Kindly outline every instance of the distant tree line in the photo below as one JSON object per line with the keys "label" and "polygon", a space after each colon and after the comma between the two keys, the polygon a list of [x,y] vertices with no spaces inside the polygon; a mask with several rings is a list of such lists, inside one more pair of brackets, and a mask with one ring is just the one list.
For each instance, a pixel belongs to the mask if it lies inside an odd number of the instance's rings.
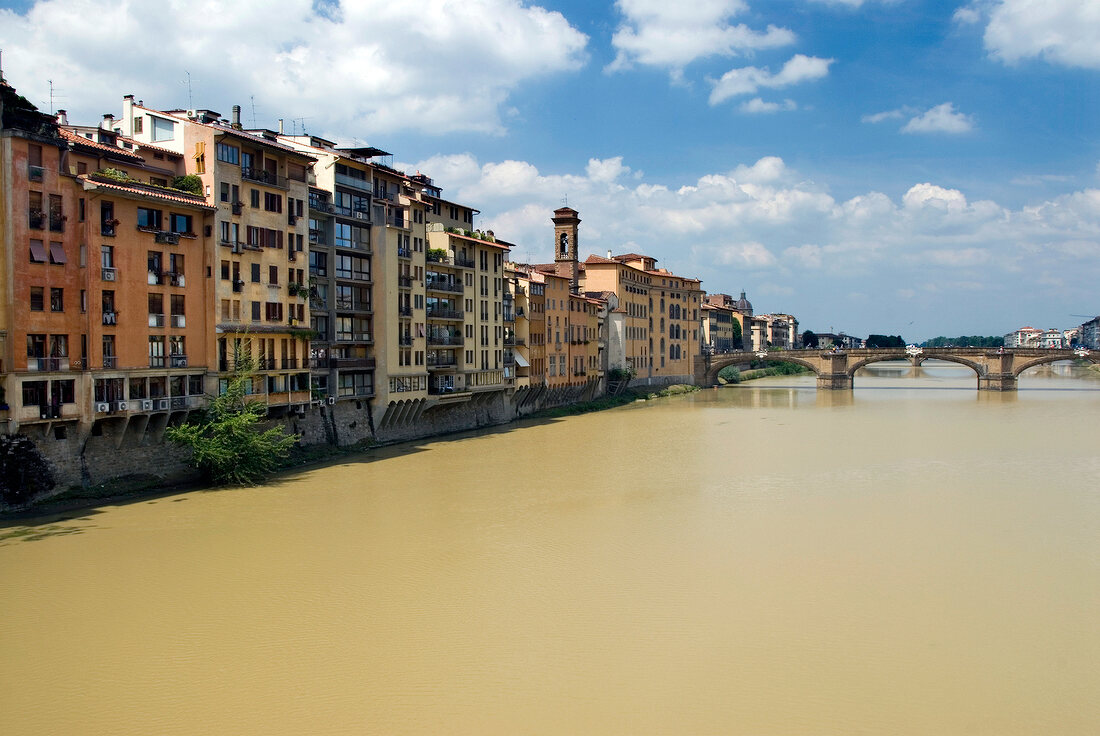
{"label": "distant tree line", "polygon": [[950,337],[939,336],[928,340],[921,344],[922,347],[936,348],[943,347],[965,347],[996,348],[1004,346],[1004,336],[962,336],[950,338]]}
{"label": "distant tree line", "polygon": [[866,348],[902,348],[907,345],[900,335],[893,336],[873,334],[868,336],[866,343]]}

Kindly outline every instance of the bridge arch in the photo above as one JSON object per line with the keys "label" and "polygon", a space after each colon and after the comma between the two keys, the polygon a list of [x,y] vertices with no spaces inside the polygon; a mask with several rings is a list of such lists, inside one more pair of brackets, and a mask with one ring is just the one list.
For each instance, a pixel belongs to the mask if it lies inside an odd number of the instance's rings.
{"label": "bridge arch", "polygon": [[[1045,355],[1023,362],[1018,366],[1013,366],[1013,377],[1018,378],[1022,373],[1030,368],[1040,365],[1052,363],[1069,359],[1064,355]],[[1091,353],[1081,359],[1100,365],[1100,354],[1095,355]]]}
{"label": "bridge arch", "polygon": [[[933,356],[922,356],[919,360],[919,365],[928,360],[938,360],[960,364],[973,369],[978,377],[986,375],[986,368],[979,363],[960,356],[946,354],[942,355],[938,354]],[[878,355],[868,357],[849,366],[847,375],[852,378],[857,370],[870,364],[880,362],[902,360],[911,360],[904,352],[897,355]]]}
{"label": "bridge arch", "polygon": [[820,375],[820,366],[816,365],[808,360],[792,355],[790,352],[770,354],[761,359],[753,353],[739,353],[732,355],[712,358],[711,364],[706,371],[704,378],[705,382],[703,385],[709,386],[718,385],[718,373],[723,369],[730,366],[755,360],[762,360],[768,362],[789,362],[798,364],[812,371],[816,376]]}

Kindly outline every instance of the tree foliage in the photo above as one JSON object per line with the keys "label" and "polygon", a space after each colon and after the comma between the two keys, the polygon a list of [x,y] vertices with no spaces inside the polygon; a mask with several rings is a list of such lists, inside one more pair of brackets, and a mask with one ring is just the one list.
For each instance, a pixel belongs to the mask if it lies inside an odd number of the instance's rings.
{"label": "tree foliage", "polygon": [[812,331],[806,330],[802,336],[802,343],[805,348],[817,348],[819,343],[817,336]]}
{"label": "tree foliage", "polygon": [[995,348],[1004,346],[1004,336],[966,336],[952,337],[938,336],[922,343],[923,347],[937,348],[938,347],[966,347]]}
{"label": "tree foliage", "polygon": [[866,344],[866,348],[902,348],[907,345],[900,335],[894,336],[872,334],[867,337]]}
{"label": "tree foliage", "polygon": [[36,495],[51,490],[56,484],[53,474],[47,462],[32,441],[24,435],[0,436],[0,500],[9,505],[21,505],[33,499]]}
{"label": "tree foliage", "polygon": [[192,464],[203,472],[207,479],[215,483],[237,485],[253,485],[277,470],[297,440],[297,435],[288,434],[279,426],[261,432],[257,425],[266,416],[266,407],[263,403],[250,400],[247,391],[252,379],[251,366],[242,360],[240,368],[230,381],[224,393],[212,399],[202,421],[167,428],[166,436],[169,441],[192,448]]}

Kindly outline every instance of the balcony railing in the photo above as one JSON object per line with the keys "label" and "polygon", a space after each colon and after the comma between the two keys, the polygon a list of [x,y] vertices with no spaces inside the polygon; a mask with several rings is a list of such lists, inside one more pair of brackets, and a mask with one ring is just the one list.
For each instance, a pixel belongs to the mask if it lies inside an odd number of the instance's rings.
{"label": "balcony railing", "polygon": [[170,316],[170,323],[171,327],[176,328],[186,328],[186,320],[185,315],[174,314]]}
{"label": "balcony railing", "polygon": [[398,257],[403,258],[411,258],[411,249],[406,247],[398,247],[397,251]]}
{"label": "balcony railing", "polygon": [[102,359],[103,364],[103,368],[108,369],[112,369],[117,368],[117,356],[108,356],[104,355]]}
{"label": "balcony railing", "polygon": [[28,370],[42,372],[65,371],[69,370],[69,361],[68,357],[28,357]]}
{"label": "balcony railing", "polygon": [[405,317],[412,317],[412,308],[408,306],[399,306],[399,315]]}
{"label": "balcony railing", "polygon": [[150,313],[148,316],[148,327],[165,327],[165,314],[158,314]]}
{"label": "balcony railing", "polygon": [[162,368],[166,366],[166,356],[149,356],[149,364],[150,368]]}
{"label": "balcony railing", "polygon": [[28,216],[28,226],[32,229],[44,229],[46,220],[46,217],[44,213],[40,212],[31,211]]}
{"label": "balcony railing", "polygon": [[430,319],[441,319],[460,320],[464,318],[464,312],[460,310],[448,308],[435,307],[427,309],[427,317]]}
{"label": "balcony railing", "polygon": [[460,282],[448,281],[444,279],[433,279],[429,278],[426,282],[426,289],[430,290],[454,293],[463,293],[463,287]]}
{"label": "balcony railing", "polygon": [[398,284],[400,288],[411,288],[413,279],[409,276],[398,276]]}
{"label": "balcony railing", "polygon": [[425,360],[428,367],[442,368],[453,367],[457,366],[457,359],[453,356],[430,356]]}
{"label": "balcony railing", "polygon": [[338,369],[350,369],[355,368],[372,369],[376,367],[376,359],[372,357],[334,357],[330,359],[330,367]]}
{"label": "balcony railing", "polygon": [[400,347],[411,347],[413,344],[413,337],[410,335],[400,335],[398,338],[398,343]]}
{"label": "balcony railing", "polygon": [[453,334],[439,333],[435,334],[429,333],[427,337],[427,343],[430,345],[460,346],[464,344],[464,337],[460,334]]}
{"label": "balcony railing", "polygon": [[111,311],[105,311],[102,315],[102,325],[117,325],[117,312]]}
{"label": "balcony railing", "polygon": [[459,256],[455,256],[453,260],[454,265],[461,267],[470,268],[475,268],[476,266],[474,260],[466,258]]}
{"label": "balcony railing", "polygon": [[365,180],[339,173],[335,173],[335,183],[342,185],[368,192],[372,192],[372,184],[369,180]]}
{"label": "balcony railing", "polygon": [[326,239],[325,232],[319,229],[309,229],[309,243],[317,245],[326,245]]}
{"label": "balcony railing", "polygon": [[288,188],[287,179],[284,177],[272,174],[262,169],[258,169],[253,167],[241,167],[241,173],[242,179],[253,181],[272,186],[282,188]]}

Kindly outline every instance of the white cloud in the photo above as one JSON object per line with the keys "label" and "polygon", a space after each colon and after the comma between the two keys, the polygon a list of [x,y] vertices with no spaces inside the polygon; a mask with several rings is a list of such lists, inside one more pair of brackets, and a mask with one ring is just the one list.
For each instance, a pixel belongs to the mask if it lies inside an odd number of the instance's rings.
{"label": "white cloud", "polygon": [[659,67],[670,71],[677,78],[685,66],[697,59],[713,56],[737,56],[759,50],[785,46],[795,42],[795,34],[787,29],[769,25],[765,31],[754,30],[743,24],[731,25],[730,18],[748,9],[743,0],[695,0],[690,3],[673,3],[666,0],[617,0],[616,7],[624,18],[611,39],[618,55],[606,70],[612,72],[627,69],[636,64]]}
{"label": "white cloud", "polygon": [[984,46],[990,54],[1008,64],[1031,58],[1042,58],[1052,63],[1073,67],[1100,69],[1100,4],[1092,0],[1000,0],[992,7],[984,36]]}
{"label": "white cloud", "polygon": [[586,169],[586,173],[589,179],[595,181],[612,182],[618,178],[627,174],[630,172],[630,168],[622,164],[622,156],[617,156],[612,158],[602,160],[594,158],[589,159]]}
{"label": "white cloud", "polygon": [[955,111],[953,103],[947,102],[932,108],[913,118],[900,130],[904,133],[917,133],[921,134],[935,133],[960,134],[970,132],[974,126],[973,117]]}
{"label": "white cloud", "polygon": [[715,105],[732,97],[754,94],[761,88],[777,89],[804,82],[817,80],[827,76],[829,67],[834,60],[796,54],[786,62],[778,73],[772,74],[767,68],[745,67],[730,70],[715,82],[710,97],[710,104]]}
{"label": "white cloud", "polygon": [[739,109],[743,112],[749,114],[768,114],[783,111],[789,111],[797,109],[797,105],[792,99],[787,99],[782,102],[767,102],[758,97],[745,102],[740,105]]}
{"label": "white cloud", "polygon": [[718,246],[714,255],[717,262],[723,265],[731,265],[754,269],[765,268],[774,265],[776,261],[775,256],[764,246],[757,242],[748,242],[723,245]]}
{"label": "white cloud", "polygon": [[878,123],[887,120],[903,118],[907,113],[907,108],[900,108],[863,116],[860,122],[869,123]]}
{"label": "white cloud", "polygon": [[[60,81],[72,119],[97,120],[104,103],[130,91],[153,107],[207,107],[227,113],[233,103],[244,105],[244,123],[252,125],[251,106],[243,95],[255,95],[256,125],[273,127],[276,119],[305,117],[306,128],[315,132],[360,131],[366,136],[415,126],[426,132],[468,131],[501,132],[509,94],[522,83],[545,75],[578,69],[584,62],[587,39],[560,14],[516,0],[484,0],[462,3],[434,0],[412,3],[371,0],[322,5],[317,13],[309,0],[286,0],[276,11],[264,0],[135,2],[112,5],[108,12],[94,0],[39,0],[24,14],[0,9],[0,45],[4,50],[5,76],[33,100],[46,99],[45,79]],[[190,72],[195,99],[189,101],[184,69]]]}

